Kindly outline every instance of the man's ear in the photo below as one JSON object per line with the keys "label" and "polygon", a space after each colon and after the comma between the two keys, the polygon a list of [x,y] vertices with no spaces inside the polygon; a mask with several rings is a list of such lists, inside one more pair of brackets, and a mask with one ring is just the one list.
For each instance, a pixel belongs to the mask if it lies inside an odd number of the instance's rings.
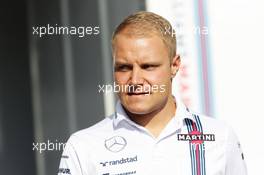
{"label": "man's ear", "polygon": [[171,78],[175,77],[175,76],[177,73],[180,67],[181,63],[181,59],[179,55],[177,55],[172,59],[171,64]]}

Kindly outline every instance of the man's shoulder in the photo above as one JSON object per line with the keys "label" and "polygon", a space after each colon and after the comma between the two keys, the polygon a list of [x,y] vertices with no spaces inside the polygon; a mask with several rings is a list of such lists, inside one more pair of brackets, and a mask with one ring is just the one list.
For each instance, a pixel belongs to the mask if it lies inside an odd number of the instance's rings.
{"label": "man's shoulder", "polygon": [[226,136],[231,129],[232,129],[230,125],[225,121],[221,119],[213,117],[207,115],[194,113],[193,115],[199,116],[198,117],[204,133],[206,133],[211,134],[209,133],[220,135],[224,137],[226,137]]}
{"label": "man's shoulder", "polygon": [[198,115],[203,125],[207,127],[218,128],[223,128],[221,129],[228,127],[227,123],[224,120],[210,116],[201,114]]}
{"label": "man's shoulder", "polygon": [[95,124],[87,128],[77,131],[71,135],[70,140],[72,137],[72,140],[85,141],[91,140],[92,139],[96,139],[105,138],[106,135],[113,132],[113,121],[114,115],[109,115],[111,116],[106,117],[102,120]]}

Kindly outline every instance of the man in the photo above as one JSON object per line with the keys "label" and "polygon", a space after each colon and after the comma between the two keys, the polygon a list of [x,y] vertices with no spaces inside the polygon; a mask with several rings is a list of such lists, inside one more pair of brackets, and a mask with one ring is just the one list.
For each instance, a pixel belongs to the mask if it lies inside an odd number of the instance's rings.
{"label": "man", "polygon": [[176,53],[176,37],[165,30],[172,27],[168,21],[162,17],[150,12],[138,12],[126,18],[116,29],[112,38],[112,49],[114,65],[114,76],[115,82],[119,89],[118,95],[119,99],[115,113],[93,126],[73,134],[69,139],[63,153],[58,174],[87,175],[126,175],[131,174],[150,175],[246,175],[246,169],[239,143],[232,129],[224,123],[211,118],[193,113],[181,103],[180,99],[172,97],[172,81],[180,67],[181,59]]}

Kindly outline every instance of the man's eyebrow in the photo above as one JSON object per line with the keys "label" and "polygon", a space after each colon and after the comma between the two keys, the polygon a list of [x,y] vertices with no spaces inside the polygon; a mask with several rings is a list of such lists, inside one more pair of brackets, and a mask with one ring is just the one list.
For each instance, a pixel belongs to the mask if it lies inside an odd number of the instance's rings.
{"label": "man's eyebrow", "polygon": [[115,62],[114,65],[131,65],[131,64],[124,62]]}
{"label": "man's eyebrow", "polygon": [[143,62],[139,64],[141,65],[160,65],[162,63],[155,61],[147,61],[149,62]]}

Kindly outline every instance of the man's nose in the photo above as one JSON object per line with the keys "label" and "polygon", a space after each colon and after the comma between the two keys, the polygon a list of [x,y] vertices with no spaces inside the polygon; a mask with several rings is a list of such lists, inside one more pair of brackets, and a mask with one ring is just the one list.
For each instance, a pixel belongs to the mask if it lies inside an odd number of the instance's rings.
{"label": "man's nose", "polygon": [[134,66],[131,74],[131,82],[129,83],[136,85],[143,84],[143,80],[142,73],[140,69],[141,68],[135,67]]}

